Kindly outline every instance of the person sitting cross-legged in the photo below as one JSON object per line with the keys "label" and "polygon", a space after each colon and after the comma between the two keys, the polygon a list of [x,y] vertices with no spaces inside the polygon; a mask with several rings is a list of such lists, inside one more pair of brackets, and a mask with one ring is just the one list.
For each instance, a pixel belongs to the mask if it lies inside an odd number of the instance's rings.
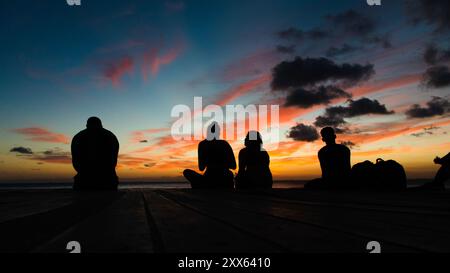
{"label": "person sitting cross-legged", "polygon": [[200,171],[204,171],[204,175],[193,170],[187,169],[183,172],[184,176],[190,183],[193,189],[207,188],[210,189],[214,188],[229,189],[234,189],[234,175],[229,169],[236,170],[236,163],[233,151],[228,142],[220,139],[220,128],[217,122],[213,122],[207,129],[207,138],[199,143],[198,148],[198,163]]}

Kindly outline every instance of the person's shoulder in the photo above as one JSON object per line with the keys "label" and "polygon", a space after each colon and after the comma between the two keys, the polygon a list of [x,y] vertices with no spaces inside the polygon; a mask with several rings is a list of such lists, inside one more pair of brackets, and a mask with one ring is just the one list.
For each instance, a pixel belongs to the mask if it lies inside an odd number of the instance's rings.
{"label": "person's shoulder", "polygon": [[346,145],[342,144],[337,144],[337,147],[342,150],[345,151],[351,152],[350,151],[350,150]]}
{"label": "person's shoulder", "polygon": [[72,141],[76,141],[84,137],[87,133],[87,129],[83,129],[85,130],[82,130],[79,132],[74,136]]}
{"label": "person's shoulder", "polygon": [[248,153],[248,149],[249,148],[245,147],[243,148],[239,151],[239,155],[244,155]]}
{"label": "person's shoulder", "polygon": [[228,141],[221,139],[219,140],[217,140],[220,145],[231,147],[231,146]]}
{"label": "person's shoulder", "polygon": [[323,146],[318,152],[319,155],[327,151],[329,148],[328,146]]}

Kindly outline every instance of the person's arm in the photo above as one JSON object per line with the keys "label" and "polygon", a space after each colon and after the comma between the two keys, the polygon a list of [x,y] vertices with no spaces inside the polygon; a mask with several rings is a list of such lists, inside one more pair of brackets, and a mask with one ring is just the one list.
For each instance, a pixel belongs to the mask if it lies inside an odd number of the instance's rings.
{"label": "person's arm", "polygon": [[318,152],[318,156],[320,164],[322,174],[322,178],[327,178],[328,176],[328,167],[326,163],[326,161],[324,157],[323,152],[322,153],[321,150]]}
{"label": "person's arm", "polygon": [[227,145],[227,154],[226,152],[227,159],[227,164],[229,169],[235,170],[236,168],[236,162],[233,151],[228,142]]}
{"label": "person's arm", "polygon": [[348,172],[352,171],[351,170],[351,151],[348,147],[347,149],[347,153],[345,166],[346,166]]}
{"label": "person's arm", "polygon": [[79,141],[77,135],[72,139],[71,148],[72,160],[72,164],[74,168],[77,172],[80,172],[81,168],[80,148]]}
{"label": "person's arm", "polygon": [[265,167],[269,167],[270,163],[270,157],[267,151],[263,151],[263,155]]}
{"label": "person's arm", "polygon": [[238,175],[243,173],[245,171],[247,164],[246,156],[245,151],[243,148],[239,153],[238,159],[239,161],[239,166]]}
{"label": "person's arm", "polygon": [[205,149],[203,141],[199,143],[198,148],[198,161],[199,169],[200,171],[204,171],[206,167],[206,160]]}
{"label": "person's arm", "polygon": [[117,165],[119,152],[120,145],[118,140],[116,136],[114,134],[113,137],[113,163],[114,169]]}

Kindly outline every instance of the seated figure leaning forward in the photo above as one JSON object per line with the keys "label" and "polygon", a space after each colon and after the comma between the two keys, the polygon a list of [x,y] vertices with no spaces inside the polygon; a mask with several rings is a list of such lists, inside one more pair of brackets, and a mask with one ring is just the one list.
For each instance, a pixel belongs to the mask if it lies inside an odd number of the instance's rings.
{"label": "seated figure leaning forward", "polygon": [[215,188],[222,188],[234,189],[234,176],[230,169],[236,169],[236,163],[232,148],[227,141],[220,139],[220,128],[217,122],[213,122],[207,129],[207,138],[199,143],[198,148],[198,163],[200,171],[204,171],[204,175],[193,170],[187,169],[183,172],[184,176],[190,182],[192,189],[206,188],[210,189]]}
{"label": "seated figure leaning forward", "polygon": [[111,132],[103,128],[101,120],[96,117],[90,117],[87,122],[86,129],[80,132],[73,138],[71,147],[72,153],[72,160],[73,166],[77,173],[74,179],[74,190],[116,190],[118,186],[118,178],[115,170],[117,163],[119,148],[119,143],[115,135]]}
{"label": "seated figure leaning forward", "polygon": [[336,135],[334,129],[330,127],[326,127],[321,130],[322,139],[327,145],[320,149],[318,155],[322,172],[322,178],[313,180],[305,185],[305,189],[337,189],[349,187],[351,183],[350,178],[351,165],[350,160],[351,153],[349,148],[344,145],[336,143]]}

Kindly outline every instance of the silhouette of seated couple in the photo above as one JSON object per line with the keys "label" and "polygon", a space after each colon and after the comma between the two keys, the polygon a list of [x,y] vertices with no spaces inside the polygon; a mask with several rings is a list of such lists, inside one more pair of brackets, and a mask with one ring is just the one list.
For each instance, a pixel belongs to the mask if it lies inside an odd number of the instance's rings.
{"label": "silhouette of seated couple", "polygon": [[238,159],[239,161],[239,170],[235,180],[232,170],[236,170],[236,163],[233,151],[230,145],[227,141],[220,139],[220,128],[218,123],[214,122],[207,128],[207,138],[199,143],[198,148],[198,162],[199,170],[205,173],[201,174],[193,170],[188,169],[183,172],[184,176],[190,182],[192,189],[206,188],[211,189],[215,188],[228,189],[233,189],[272,188],[272,175],[269,167],[270,161],[268,153],[262,149],[263,142],[260,133],[255,131],[250,131],[245,138],[245,147],[239,153]]}
{"label": "silhouette of seated couple", "polygon": [[[236,170],[236,163],[232,148],[227,141],[220,139],[220,126],[214,121],[207,129],[207,138],[199,143],[198,150],[198,161],[199,169],[203,174],[197,172],[193,170],[185,170],[184,175],[194,189],[203,188],[233,189],[272,188],[272,175],[269,167],[270,161],[269,154],[262,147],[263,142],[260,134],[255,131],[249,132],[244,140],[245,147],[239,153],[239,169],[235,179],[232,170]],[[101,120],[96,117],[90,117],[87,122],[86,128],[73,137],[71,148],[73,166],[77,173],[74,179],[74,190],[116,190],[118,186],[118,178],[116,174],[116,170],[119,148],[119,142],[113,133],[103,128]],[[352,170],[350,160],[350,150],[344,145],[336,143],[336,135],[334,129],[329,126],[321,130],[322,139],[326,144],[318,153],[322,173],[322,177],[309,182],[304,187],[308,189],[330,189],[354,187],[355,180],[354,178],[358,168],[367,180],[381,175],[381,179],[374,179],[380,181],[385,181],[394,172],[403,171],[403,176],[406,181],[403,168],[397,162],[381,161],[375,165],[368,161],[356,164]],[[434,163],[441,165],[433,181],[425,185],[421,189],[444,190],[444,183],[450,178],[450,153],[442,158],[436,157]]]}

